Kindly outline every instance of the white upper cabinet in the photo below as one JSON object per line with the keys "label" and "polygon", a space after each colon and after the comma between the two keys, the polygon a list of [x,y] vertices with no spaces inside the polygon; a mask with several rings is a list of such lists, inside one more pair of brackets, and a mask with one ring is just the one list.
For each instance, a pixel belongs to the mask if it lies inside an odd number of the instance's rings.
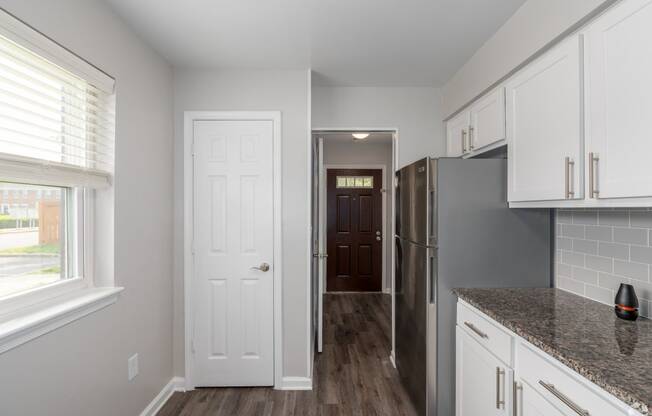
{"label": "white upper cabinet", "polygon": [[470,113],[467,111],[463,111],[446,123],[447,145],[447,157],[459,157],[468,152],[468,135],[470,123]]}
{"label": "white upper cabinet", "polygon": [[471,124],[469,130],[469,150],[474,151],[481,150],[486,147],[495,143],[505,140],[505,91],[502,86],[481,98],[471,106],[470,110]]}
{"label": "white upper cabinet", "polygon": [[[585,32],[586,108],[587,166],[587,198],[595,199],[652,197],[652,129],[650,125],[652,118],[652,0],[627,0],[618,4],[587,27]],[[588,163],[593,154],[593,162]]]}
{"label": "white upper cabinet", "polygon": [[506,98],[508,159],[508,200],[512,202],[533,201],[551,201],[583,198],[581,169],[583,165],[581,48],[581,39],[578,34],[565,40],[521,70],[506,82]]}

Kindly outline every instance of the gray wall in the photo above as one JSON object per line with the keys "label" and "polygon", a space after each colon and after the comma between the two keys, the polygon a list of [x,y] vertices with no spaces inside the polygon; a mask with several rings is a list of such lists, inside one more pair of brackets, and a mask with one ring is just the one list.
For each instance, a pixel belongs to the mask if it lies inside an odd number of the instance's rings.
{"label": "gray wall", "polygon": [[402,167],[426,156],[441,156],[445,154],[445,144],[443,132],[440,89],[425,87],[312,87],[312,128],[398,128],[399,134],[398,168]]}
{"label": "gray wall", "polygon": [[336,142],[328,140],[328,136],[324,136],[324,160],[325,164],[379,164],[385,166],[386,181],[383,187],[386,191],[384,195],[386,202],[386,212],[384,229],[386,250],[385,251],[385,273],[383,281],[383,288],[387,291],[391,291],[392,257],[392,248],[393,240],[392,219],[393,215],[392,208],[393,189],[392,154],[392,143],[376,144],[372,142],[373,138],[368,139],[369,142],[356,143],[352,142]]}
{"label": "gray wall", "polygon": [[491,85],[498,81],[536,52],[594,10],[604,4],[613,3],[614,0],[528,0],[514,14],[469,60],[443,87],[443,112],[446,117],[459,109]]}
{"label": "gray wall", "polygon": [[[172,377],[172,193],[172,73],[168,65],[99,0],[2,0],[1,6],[52,38],[116,77],[117,85],[116,173],[114,198],[108,194],[108,206],[100,206],[103,213],[112,212],[115,205],[115,218],[102,218],[97,222],[98,262],[106,274],[114,267],[116,284],[126,287],[117,303],[0,355],[0,412],[4,415],[84,415],[107,416],[139,414]],[[127,358],[139,352],[140,374],[133,382],[127,382]],[[115,251],[101,248],[107,245],[115,247]],[[112,226],[116,232],[113,243]]]}
{"label": "gray wall", "polygon": [[556,217],[557,230],[555,264],[555,286],[609,305],[613,305],[616,292],[620,283],[628,283],[634,286],[640,302],[640,314],[648,317],[652,317],[652,287],[650,269],[652,262],[652,209],[588,209],[584,210],[558,210]]}
{"label": "gray wall", "polygon": [[174,231],[174,368],[177,375],[184,375],[183,252],[183,112],[187,110],[280,110],[282,114],[282,168],[283,296],[283,375],[287,377],[309,377],[310,373],[309,329],[310,319],[308,289],[310,278],[307,267],[308,244],[307,157],[309,134],[308,118],[309,84],[308,71],[299,70],[219,71],[179,70],[174,73],[174,113],[175,126],[174,185],[175,214]]}

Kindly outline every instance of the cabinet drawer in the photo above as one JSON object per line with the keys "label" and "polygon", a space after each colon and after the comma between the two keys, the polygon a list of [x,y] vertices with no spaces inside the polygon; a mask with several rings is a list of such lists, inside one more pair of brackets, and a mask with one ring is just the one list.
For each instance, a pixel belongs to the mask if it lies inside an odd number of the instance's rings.
{"label": "cabinet drawer", "polygon": [[466,332],[497,357],[510,367],[512,366],[513,348],[513,337],[500,326],[496,323],[486,318],[462,303],[458,301],[457,308],[457,324]]}
{"label": "cabinet drawer", "polygon": [[614,398],[609,397],[608,393],[588,384],[588,380],[583,382],[571,375],[571,371],[555,360],[540,353],[524,343],[518,343],[517,350],[517,359],[518,377],[522,379],[564,415],[573,416],[581,415],[600,416],[610,416],[627,415],[624,404],[619,406]]}

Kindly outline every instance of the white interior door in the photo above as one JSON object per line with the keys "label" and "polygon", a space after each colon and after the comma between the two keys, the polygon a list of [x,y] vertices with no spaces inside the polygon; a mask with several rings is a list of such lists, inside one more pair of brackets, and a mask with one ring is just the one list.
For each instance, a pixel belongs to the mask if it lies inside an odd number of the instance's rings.
{"label": "white interior door", "polygon": [[193,323],[194,385],[199,386],[270,386],[274,384],[273,329],[274,325],[273,288],[273,123],[269,121],[212,121],[194,121],[193,145],[194,161],[194,234]]}

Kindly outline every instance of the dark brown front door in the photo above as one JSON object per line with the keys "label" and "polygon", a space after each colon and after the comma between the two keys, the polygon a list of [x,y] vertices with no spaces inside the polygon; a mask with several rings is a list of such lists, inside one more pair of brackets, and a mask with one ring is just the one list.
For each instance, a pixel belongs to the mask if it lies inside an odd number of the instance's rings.
{"label": "dark brown front door", "polygon": [[327,176],[327,250],[328,254],[327,269],[327,291],[382,291],[382,200],[381,192],[382,184],[382,171],[369,169],[328,169]]}

